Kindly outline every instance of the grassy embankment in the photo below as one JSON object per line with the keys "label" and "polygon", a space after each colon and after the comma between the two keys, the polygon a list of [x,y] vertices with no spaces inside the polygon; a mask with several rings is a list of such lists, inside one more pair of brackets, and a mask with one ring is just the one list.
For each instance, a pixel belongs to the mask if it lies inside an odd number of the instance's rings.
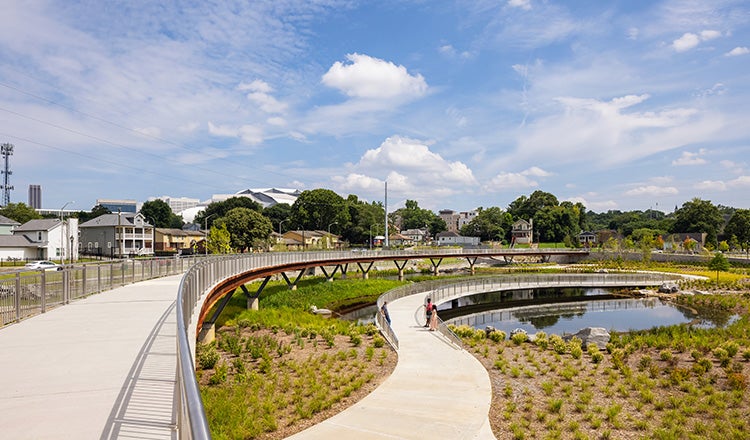
{"label": "grassy embankment", "polygon": [[217,439],[258,438],[282,438],[329,417],[367,394],[389,375],[395,365],[396,355],[372,325],[363,326],[337,319],[328,319],[309,312],[310,306],[339,310],[353,305],[374,302],[380,294],[404,283],[379,279],[337,280],[330,284],[322,277],[302,279],[296,291],[292,291],[282,282],[270,282],[260,297],[260,311],[247,311],[244,295],[238,291],[218,322],[217,341],[207,346],[201,346],[197,355],[198,373],[203,398],[213,437]]}

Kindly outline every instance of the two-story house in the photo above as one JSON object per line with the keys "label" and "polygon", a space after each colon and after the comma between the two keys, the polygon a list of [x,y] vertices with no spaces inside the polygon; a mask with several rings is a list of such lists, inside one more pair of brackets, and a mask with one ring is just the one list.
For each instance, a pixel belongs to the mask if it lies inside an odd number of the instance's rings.
{"label": "two-story house", "polygon": [[0,235],[0,258],[9,259],[39,260],[52,259],[69,262],[78,259],[78,221],[75,217],[63,220],[57,219],[34,219],[14,228],[13,235]]}
{"label": "two-story house", "polygon": [[186,230],[174,228],[155,228],[155,251],[170,252],[176,252],[181,253],[186,250],[205,250],[203,242],[205,239],[205,232],[200,230]]}
{"label": "two-story house", "polygon": [[140,213],[123,213],[104,214],[80,225],[80,242],[81,252],[91,255],[105,255],[113,257],[120,257],[138,255],[154,255],[154,227],[148,223]]}
{"label": "two-story house", "polygon": [[512,238],[512,243],[517,244],[529,244],[533,243],[533,218],[528,221],[520,219],[514,222],[512,226],[511,236]]}

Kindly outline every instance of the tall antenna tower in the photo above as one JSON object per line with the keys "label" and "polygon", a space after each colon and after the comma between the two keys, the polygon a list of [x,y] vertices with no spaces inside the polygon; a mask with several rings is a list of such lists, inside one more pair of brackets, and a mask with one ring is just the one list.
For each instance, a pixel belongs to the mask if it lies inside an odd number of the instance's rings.
{"label": "tall antenna tower", "polygon": [[10,191],[15,188],[10,184],[10,175],[13,173],[10,169],[9,158],[13,153],[14,145],[7,143],[0,145],[0,153],[3,157],[4,167],[2,171],[3,177],[3,183],[0,187],[3,192],[2,206],[7,206],[10,202]]}

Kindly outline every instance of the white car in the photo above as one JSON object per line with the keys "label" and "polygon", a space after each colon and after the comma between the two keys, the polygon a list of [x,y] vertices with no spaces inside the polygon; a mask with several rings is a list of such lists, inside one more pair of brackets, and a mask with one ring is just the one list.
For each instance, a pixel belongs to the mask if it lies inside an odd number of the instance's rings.
{"label": "white car", "polygon": [[24,268],[28,270],[62,270],[63,268],[59,265],[50,261],[43,260],[41,261],[33,261],[26,264]]}

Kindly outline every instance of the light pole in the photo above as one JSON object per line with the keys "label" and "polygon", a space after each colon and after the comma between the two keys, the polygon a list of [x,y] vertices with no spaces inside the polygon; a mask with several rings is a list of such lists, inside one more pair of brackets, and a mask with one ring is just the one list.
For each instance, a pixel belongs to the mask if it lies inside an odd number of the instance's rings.
{"label": "light pole", "polygon": [[65,240],[64,228],[63,215],[63,210],[70,204],[76,203],[73,201],[69,201],[64,204],[60,210],[61,236],[60,250],[61,254],[61,264],[64,265],[65,263],[65,249],[67,245],[67,240]]}
{"label": "light pole", "polygon": [[287,221],[289,221],[288,217],[287,219],[284,219],[279,222],[279,235],[283,234],[282,233],[282,224]]}
{"label": "light pole", "polygon": [[331,226],[333,225],[337,225],[338,223],[336,220],[328,225],[327,232],[328,230],[328,238],[330,241],[332,245],[333,243],[332,237],[331,234]]}
{"label": "light pole", "polygon": [[210,215],[204,218],[204,229],[205,233],[204,242],[204,253],[207,257],[208,253],[207,245],[208,243],[208,230],[207,223],[208,219],[217,214],[210,214]]}

